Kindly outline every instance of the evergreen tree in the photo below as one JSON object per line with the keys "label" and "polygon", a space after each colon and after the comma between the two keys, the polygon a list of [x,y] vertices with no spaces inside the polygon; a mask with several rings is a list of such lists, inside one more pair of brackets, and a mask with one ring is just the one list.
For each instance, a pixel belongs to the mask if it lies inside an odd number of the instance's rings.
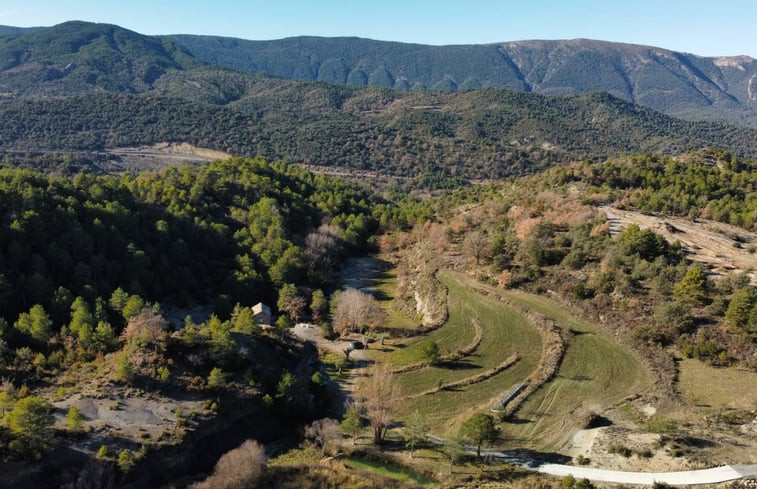
{"label": "evergreen tree", "polygon": [[692,266],[687,270],[686,274],[681,281],[676,284],[673,291],[674,297],[679,301],[694,306],[700,306],[704,304],[707,299],[709,284],[706,276],[700,267],[696,266]]}
{"label": "evergreen tree", "polygon": [[52,333],[52,322],[42,306],[38,304],[32,306],[28,313],[21,313],[14,326],[17,330],[29,335],[37,341],[44,342],[48,341]]}

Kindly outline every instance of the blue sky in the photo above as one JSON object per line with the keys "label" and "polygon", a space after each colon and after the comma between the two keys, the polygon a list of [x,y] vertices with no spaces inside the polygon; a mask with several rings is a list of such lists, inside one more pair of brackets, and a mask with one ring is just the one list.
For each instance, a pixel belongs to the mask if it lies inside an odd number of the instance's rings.
{"label": "blue sky", "polygon": [[437,1],[389,0],[378,1],[348,0],[218,0],[212,1],[178,0],[3,0],[0,4],[0,24],[22,26],[51,25],[73,19],[117,24],[144,34],[207,34],[256,39],[276,39],[295,35],[350,36],[429,44],[463,44],[535,39],[589,38],[650,45],[707,56],[745,54],[757,58],[757,0],[751,0],[637,0],[633,1],[597,0],[473,0]]}

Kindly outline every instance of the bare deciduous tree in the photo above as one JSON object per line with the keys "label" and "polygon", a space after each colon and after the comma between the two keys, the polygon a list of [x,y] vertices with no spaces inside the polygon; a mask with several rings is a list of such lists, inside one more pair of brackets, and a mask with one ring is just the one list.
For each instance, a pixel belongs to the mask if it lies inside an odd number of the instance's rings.
{"label": "bare deciduous tree", "polygon": [[221,457],[216,464],[213,474],[204,481],[194,484],[192,489],[245,489],[253,486],[263,473],[266,461],[263,447],[254,440],[246,440],[242,445],[228,452]]}
{"label": "bare deciduous tree", "polygon": [[363,332],[367,329],[371,329],[379,324],[383,318],[383,311],[378,305],[375,299],[370,295],[353,288],[348,288],[336,296],[333,317],[333,328],[336,333],[341,335],[348,331],[352,331]]}
{"label": "bare deciduous tree", "polygon": [[369,370],[366,377],[357,385],[355,395],[358,402],[374,431],[374,444],[381,444],[392,420],[400,400],[399,390],[394,378],[394,374],[388,365],[383,365]]}
{"label": "bare deciduous tree", "polygon": [[306,236],[304,253],[306,258],[306,263],[309,277],[316,282],[325,282],[333,278],[334,272],[337,268],[336,266],[337,260],[343,249],[342,242],[340,237],[341,231],[337,226],[331,225],[321,225],[316,232],[311,233]]}
{"label": "bare deciduous tree", "polygon": [[143,344],[149,344],[165,338],[165,333],[168,329],[169,325],[161,314],[149,308],[144,308],[130,318],[121,335],[121,339],[128,341],[135,340]]}
{"label": "bare deciduous tree", "polygon": [[321,451],[325,451],[329,442],[341,438],[341,434],[339,424],[336,420],[329,418],[323,418],[313,422],[305,428],[305,437],[312,440]]}
{"label": "bare deciduous tree", "polygon": [[481,260],[488,258],[491,253],[491,249],[488,236],[478,231],[473,231],[467,235],[463,243],[463,252],[469,257],[474,260],[476,265],[480,265]]}

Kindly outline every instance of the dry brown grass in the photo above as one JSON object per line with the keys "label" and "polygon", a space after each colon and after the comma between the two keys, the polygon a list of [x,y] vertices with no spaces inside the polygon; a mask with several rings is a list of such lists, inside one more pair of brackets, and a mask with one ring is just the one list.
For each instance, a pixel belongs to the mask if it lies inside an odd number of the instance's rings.
{"label": "dry brown grass", "polygon": [[683,359],[679,366],[679,388],[684,397],[696,404],[704,404],[714,407],[723,407],[749,409],[757,409],[757,373],[733,368],[718,368],[709,366],[697,360],[691,359]]}

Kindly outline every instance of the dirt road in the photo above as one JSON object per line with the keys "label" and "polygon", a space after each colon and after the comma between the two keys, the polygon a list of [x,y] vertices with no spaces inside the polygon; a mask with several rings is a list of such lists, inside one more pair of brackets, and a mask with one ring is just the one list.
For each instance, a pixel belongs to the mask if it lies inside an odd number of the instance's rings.
{"label": "dirt road", "polygon": [[652,485],[656,482],[661,482],[671,485],[679,486],[684,485],[714,484],[739,479],[755,473],[756,466],[744,466],[741,470],[729,465],[707,469],[689,471],[652,473],[616,471],[593,468],[571,466],[555,464],[544,464],[537,468],[538,472],[561,477],[571,475],[577,479],[587,479],[595,481],[640,485]]}

